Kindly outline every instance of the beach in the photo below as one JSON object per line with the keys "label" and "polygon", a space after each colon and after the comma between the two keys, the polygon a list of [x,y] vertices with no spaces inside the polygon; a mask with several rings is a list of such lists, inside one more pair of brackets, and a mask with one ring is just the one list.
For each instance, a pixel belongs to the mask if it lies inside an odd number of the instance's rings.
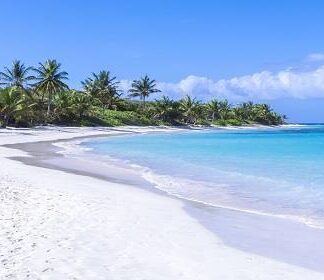
{"label": "beach", "polygon": [[[207,213],[198,219],[200,204],[193,207],[180,199],[150,189],[149,184],[128,170],[114,167],[107,169],[107,174],[98,173],[94,175],[93,168],[85,169],[86,163],[62,155],[58,142],[93,137],[111,136],[138,133],[175,132],[177,128],[138,127],[96,128],[41,127],[32,129],[0,129],[0,279],[244,279],[324,279],[324,271],[321,271],[321,255],[315,260],[310,257],[310,261],[304,260],[305,256],[298,257],[298,253],[313,250],[302,246],[316,246],[316,241],[321,239],[320,232],[307,230],[305,226],[267,217],[256,217],[251,213],[218,209],[218,216],[213,220]],[[284,256],[271,249],[277,244],[271,244],[272,238],[271,234],[275,236],[282,234],[279,245],[288,251]],[[268,242],[268,246],[255,246],[254,235],[258,230],[256,236],[263,237],[263,242]],[[56,152],[60,154],[55,160],[47,161],[47,156]],[[307,244],[293,249],[292,246],[305,239]],[[265,224],[274,231],[265,232],[262,230]],[[295,232],[306,233],[300,235],[294,236]],[[289,229],[286,236],[283,229]],[[83,168],[79,171],[78,162]],[[317,245],[318,252],[321,244]]]}

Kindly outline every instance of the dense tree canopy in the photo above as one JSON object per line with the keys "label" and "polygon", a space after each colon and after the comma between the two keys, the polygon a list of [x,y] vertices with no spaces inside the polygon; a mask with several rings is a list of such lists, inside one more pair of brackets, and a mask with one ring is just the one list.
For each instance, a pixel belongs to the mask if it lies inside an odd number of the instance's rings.
{"label": "dense tree canopy", "polygon": [[[129,90],[123,94],[119,87],[119,82],[116,77],[106,70],[95,73],[81,82],[81,90],[70,89],[66,83],[68,79],[68,73],[62,69],[61,63],[49,59],[43,63],[39,63],[37,67],[31,67],[18,60],[14,61],[11,67],[4,67],[4,71],[0,73],[0,124],[4,127],[8,125],[17,126],[28,126],[39,125],[48,123],[70,125],[189,125],[240,125],[257,123],[268,125],[276,125],[284,123],[285,117],[276,113],[266,104],[255,104],[251,102],[244,102],[235,106],[231,105],[227,100],[214,98],[206,102],[202,102],[188,94],[179,100],[173,100],[166,96],[151,101],[147,100],[150,96],[160,92],[157,82],[147,75],[137,80],[133,81]],[[138,96],[141,102],[137,101]]]}

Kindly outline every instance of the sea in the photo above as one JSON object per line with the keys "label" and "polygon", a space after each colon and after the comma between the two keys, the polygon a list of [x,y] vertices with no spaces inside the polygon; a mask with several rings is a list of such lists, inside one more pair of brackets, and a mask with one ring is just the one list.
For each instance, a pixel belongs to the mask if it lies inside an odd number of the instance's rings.
{"label": "sea", "polygon": [[224,129],[205,129],[179,130],[175,132],[141,133],[93,139],[84,141],[80,144],[90,156],[102,158],[123,164],[137,171],[139,175],[149,182],[156,188],[172,196],[214,207],[218,207],[295,221],[315,228],[324,229],[324,124],[300,124],[275,127],[228,128]]}

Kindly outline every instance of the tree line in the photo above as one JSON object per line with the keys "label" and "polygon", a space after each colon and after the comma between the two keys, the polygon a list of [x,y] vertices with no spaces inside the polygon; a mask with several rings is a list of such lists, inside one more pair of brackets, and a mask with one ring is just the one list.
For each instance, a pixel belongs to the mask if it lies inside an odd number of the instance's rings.
{"label": "tree line", "polygon": [[5,67],[0,73],[0,123],[3,128],[9,125],[27,127],[44,124],[87,125],[125,125],[129,124],[136,125],[185,125],[189,124],[216,125],[238,125],[256,123],[268,125],[276,125],[284,123],[285,117],[273,111],[269,105],[246,102],[233,106],[227,100],[213,99],[207,102],[202,102],[187,95],[179,100],[173,100],[166,96],[151,101],[147,100],[152,94],[161,92],[158,88],[155,80],[146,75],[140,79],[132,81],[131,88],[126,92],[121,91],[119,81],[109,71],[103,70],[98,73],[93,73],[81,83],[81,90],[72,89],[67,85],[68,73],[62,69],[62,65],[52,58],[34,67],[29,67],[19,60],[14,61],[10,67]]}

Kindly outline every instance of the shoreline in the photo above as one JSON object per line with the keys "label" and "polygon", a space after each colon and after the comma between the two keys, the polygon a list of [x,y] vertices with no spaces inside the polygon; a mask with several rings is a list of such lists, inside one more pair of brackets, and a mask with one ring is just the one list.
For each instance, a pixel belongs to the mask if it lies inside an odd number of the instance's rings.
{"label": "shoreline", "polygon": [[[289,259],[283,260],[281,256],[276,256],[272,254],[275,252],[265,252],[262,246],[251,252],[253,248],[253,231],[248,231],[252,221],[255,221],[255,217],[252,218],[248,215],[244,215],[235,213],[231,210],[217,209],[213,209],[206,207],[201,207],[201,204],[187,203],[162,195],[143,189],[143,182],[139,180],[138,184],[133,184],[139,188],[130,187],[130,182],[114,180],[110,178],[99,178],[99,182],[97,178],[89,177],[90,174],[74,174],[63,172],[52,166],[44,167],[29,165],[22,165],[17,161],[10,160],[4,158],[11,157],[16,157],[24,158],[30,161],[34,157],[27,156],[28,152],[28,144],[22,144],[28,142],[30,139],[22,139],[22,134],[20,139],[18,139],[25,151],[21,152],[18,150],[11,149],[2,141],[0,149],[5,149],[4,157],[0,157],[2,162],[10,162],[10,166],[15,166],[24,169],[37,171],[39,174],[46,173],[53,173],[52,178],[64,177],[73,179],[73,192],[84,192],[90,196],[89,189],[80,188],[79,184],[84,181],[91,182],[91,187],[96,181],[96,185],[105,186],[103,190],[102,186],[94,189],[100,193],[105,193],[106,189],[113,192],[118,196],[120,191],[121,195],[128,191],[142,200],[142,196],[152,199],[157,203],[161,202],[172,205],[179,205],[176,207],[170,207],[176,212],[166,213],[157,212],[160,214],[155,217],[161,219],[161,215],[167,215],[171,214],[176,216],[180,224],[187,220],[192,224],[188,229],[189,231],[182,232],[179,236],[178,242],[182,243],[181,239],[187,238],[189,232],[200,233],[202,236],[197,237],[200,245],[200,249],[209,244],[211,249],[208,250],[208,258],[202,258],[206,261],[199,266],[204,267],[204,272],[199,268],[198,263],[193,262],[192,257],[197,254],[196,250],[192,251],[194,247],[188,243],[186,249],[187,257],[178,252],[176,259],[180,258],[186,267],[189,263],[204,276],[197,278],[193,278],[199,276],[193,271],[185,275],[187,276],[179,279],[214,279],[210,276],[218,275],[223,276],[228,276],[228,279],[253,279],[262,275],[262,279],[278,279],[279,275],[286,277],[285,279],[302,279],[306,277],[313,277],[310,279],[324,279],[323,273],[316,274],[315,270],[322,272],[318,264],[304,263],[303,266],[314,271],[299,267],[300,263],[295,259]],[[64,139],[47,139],[45,146],[41,146],[39,141],[37,145],[39,149],[44,149],[43,152],[48,156],[49,147],[53,141],[63,141],[77,139],[70,136],[78,134],[70,131],[68,136]],[[224,267],[219,267],[215,272],[215,261],[221,261],[225,257]],[[86,136],[77,135],[76,137],[101,137],[98,132],[94,133],[93,131]],[[168,229],[175,233],[177,232],[177,227],[168,227],[168,220],[165,220]],[[113,132],[107,129],[104,135],[115,135],[116,131]],[[183,270],[184,267],[178,263],[179,267],[173,268],[173,272],[179,270]],[[259,226],[264,226],[264,217],[256,223]],[[266,222],[266,227],[271,226],[275,222],[271,219],[268,224]],[[142,226],[149,232],[148,225],[144,223]],[[270,240],[268,236],[262,242],[269,242]],[[164,241],[171,242],[171,235]],[[41,159],[41,154],[37,154],[33,156]],[[235,260],[241,262],[238,266],[234,264]],[[144,128],[144,133],[149,133],[148,128]],[[293,227],[290,229],[292,234],[296,228]],[[244,270],[243,277],[237,278]],[[155,266],[162,266],[162,259],[160,264],[159,262]],[[36,140],[41,140],[47,137],[43,136]],[[125,238],[132,238],[126,234]],[[58,152],[53,150],[49,153],[53,153]],[[278,227],[282,230],[281,223]],[[163,250],[159,245],[158,250]],[[194,218],[194,220],[190,220],[190,216]],[[178,206],[180,211],[175,210]],[[150,211],[151,207],[144,212]],[[157,279],[168,279],[162,277]],[[164,205],[161,209],[166,209]],[[170,270],[168,275],[172,275]],[[215,210],[218,214],[213,213]],[[285,242],[289,241],[288,237]],[[185,263],[182,258],[186,259]],[[34,143],[38,141],[31,142],[28,143]],[[27,177],[25,173],[23,177]],[[189,233],[189,237],[193,238]],[[245,237],[243,241],[242,235]],[[261,266],[256,268],[256,265]],[[123,240],[127,243],[129,241]],[[262,267],[261,271],[258,270]],[[208,232],[211,232],[211,236]]]}
{"label": "shoreline", "polygon": [[[44,141],[27,143],[9,144],[3,146],[6,147],[21,150],[28,153],[31,157],[12,157],[11,159],[17,160],[25,164],[35,166],[47,168],[53,168],[61,171],[73,173],[73,174],[93,177],[111,182],[131,185],[147,189],[167,196],[172,198],[179,199],[185,202],[200,204],[203,206],[224,209],[224,210],[241,212],[245,214],[258,215],[270,218],[285,219],[291,222],[296,222],[317,229],[323,230],[323,227],[318,227],[295,216],[268,213],[259,211],[239,208],[209,203],[202,201],[190,199],[172,194],[160,189],[157,185],[140,175],[127,163],[119,161],[118,165],[114,162],[112,157],[109,161],[105,158],[105,167],[111,167],[109,173],[113,176],[108,176],[99,169],[104,167],[97,165],[97,162],[102,163],[100,159],[93,160],[93,157],[85,156],[81,150],[80,143],[99,138],[127,136],[138,134],[167,133],[176,132],[174,133],[189,132],[191,131],[183,128],[169,132],[164,129],[160,131],[154,131],[154,130],[143,132],[127,131],[127,132],[108,134],[101,134],[93,136],[79,136],[68,139],[52,140]],[[95,168],[86,168],[85,164],[90,164],[95,166]],[[122,176],[115,171],[119,169],[123,172]],[[68,151],[71,147],[72,144],[74,152]],[[81,160],[86,162],[80,164]]]}
{"label": "shoreline", "polygon": [[[311,254],[316,243],[324,243],[324,237],[321,236],[324,232],[322,228],[317,228],[297,220],[291,219],[285,216],[275,215],[267,213],[252,211],[220,205],[211,205],[201,201],[189,200],[183,197],[177,196],[160,189],[152,183],[145,179],[125,163],[117,166],[115,162],[110,161],[102,163],[99,158],[99,164],[90,157],[85,157],[74,153],[62,154],[57,150],[50,155],[47,154],[47,160],[41,159],[35,153],[39,147],[39,143],[33,144],[32,142],[33,149],[22,148],[33,156],[24,160],[23,158],[17,159],[27,164],[36,165],[40,167],[51,168],[78,175],[88,176],[110,182],[125,184],[142,189],[183,202],[187,213],[196,219],[207,229],[217,236],[223,235],[222,240],[227,242],[236,248],[255,253],[289,263],[324,272],[321,262],[315,262],[311,256],[305,261],[303,256]],[[93,137],[79,137],[68,141],[64,140],[43,142],[46,146],[44,151],[47,152],[50,147],[54,149],[63,149],[72,148],[66,144],[71,143],[78,146],[81,142],[97,138],[131,136],[132,132],[124,134],[117,134],[106,136],[100,135]],[[300,237],[293,239],[279,239],[281,230],[289,232],[288,236],[292,236],[296,232],[302,232]],[[250,244],[241,247],[239,235],[252,236],[254,240],[250,240]],[[253,224],[264,229],[257,234],[244,225],[247,224]],[[268,243],[273,241],[277,244],[275,249],[279,252],[274,252],[273,249],[269,250]],[[303,242],[303,239],[312,240],[307,246],[298,247],[298,244]],[[233,230],[231,224],[240,225],[242,230],[238,233]],[[264,233],[274,232],[270,235],[278,237],[265,239]],[[227,220],[218,221],[220,216],[226,216]],[[214,225],[218,223],[222,224],[222,229]],[[158,132],[147,132],[148,133],[169,133],[164,131]],[[309,247],[309,252],[305,252],[305,247]],[[19,143],[17,148],[22,149]],[[63,145],[57,145],[57,143],[63,143]],[[259,244],[255,246],[257,239]],[[218,214],[210,215],[211,212]],[[319,254],[315,254],[317,259]],[[288,251],[289,255],[284,253]],[[323,260],[324,254],[321,254]],[[74,144],[75,141],[79,142]]]}

